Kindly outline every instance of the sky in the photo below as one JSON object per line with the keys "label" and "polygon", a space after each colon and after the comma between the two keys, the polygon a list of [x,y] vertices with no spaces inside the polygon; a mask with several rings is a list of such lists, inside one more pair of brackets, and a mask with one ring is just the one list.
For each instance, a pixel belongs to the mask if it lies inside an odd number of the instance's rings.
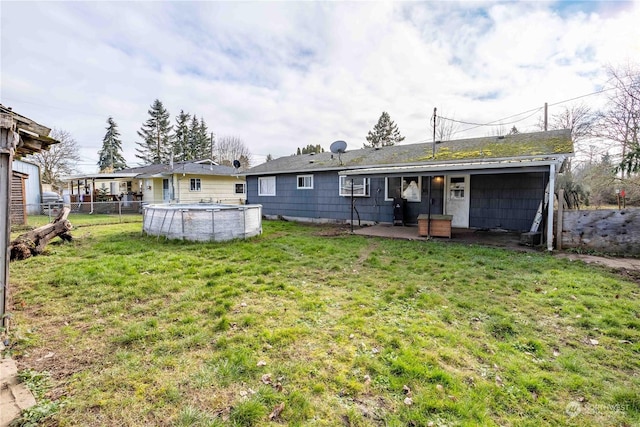
{"label": "sky", "polygon": [[216,137],[238,136],[251,151],[254,165],[264,162],[268,154],[275,158],[293,154],[298,147],[320,144],[326,151],[334,140],[346,140],[349,149],[360,149],[383,111],[388,112],[408,144],[432,141],[431,117],[434,109],[443,117],[469,123],[497,123],[493,127],[455,123],[453,139],[499,134],[515,125],[521,132],[537,130],[544,103],[548,102],[550,116],[579,101],[599,108],[604,95],[583,96],[608,88],[606,67],[623,65],[640,57],[640,3],[611,1],[501,2],[488,1],[390,2],[251,2],[82,1],[36,2],[0,1],[0,103],[44,125],[68,131],[78,143],[80,159],[77,172],[95,173],[108,119],[111,115],[120,129],[124,157],[130,167],[140,164],[135,154],[138,130],[149,117],[148,110],[155,99],[161,100],[174,121],[180,110],[202,117]]}

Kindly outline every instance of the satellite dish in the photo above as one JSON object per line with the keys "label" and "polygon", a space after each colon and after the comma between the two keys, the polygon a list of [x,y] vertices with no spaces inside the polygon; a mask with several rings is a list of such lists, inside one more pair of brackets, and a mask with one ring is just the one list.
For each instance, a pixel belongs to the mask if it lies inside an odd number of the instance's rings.
{"label": "satellite dish", "polygon": [[330,145],[330,150],[332,153],[336,153],[340,154],[345,152],[347,147],[347,143],[345,141],[341,140],[337,140]]}
{"label": "satellite dish", "polygon": [[237,169],[240,168],[241,164],[239,160],[234,160],[233,163],[233,167]]}

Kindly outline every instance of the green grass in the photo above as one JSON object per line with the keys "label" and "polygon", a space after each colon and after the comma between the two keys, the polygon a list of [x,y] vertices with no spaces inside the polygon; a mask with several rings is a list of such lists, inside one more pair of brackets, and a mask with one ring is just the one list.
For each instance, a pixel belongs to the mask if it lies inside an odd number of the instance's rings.
{"label": "green grass", "polygon": [[[220,243],[193,243],[142,236],[139,223],[81,227],[70,244],[49,244],[47,254],[11,264],[13,330],[10,351],[23,365],[50,371],[62,404],[55,418],[60,425],[97,425],[249,426],[270,424],[379,426],[474,425],[637,425],[640,421],[640,289],[637,285],[598,267],[569,262],[541,253],[528,253],[451,243],[385,240],[332,232],[330,227],[266,221],[263,235],[249,240]],[[284,410],[272,421],[268,420],[273,409],[284,403]],[[579,403],[579,414],[566,409],[573,402]],[[406,404],[405,386],[410,389],[411,405]],[[42,360],[52,350],[56,356]]]}
{"label": "green grass", "polygon": [[[75,228],[94,225],[102,225],[126,223],[142,223],[142,215],[125,213],[121,215],[115,214],[101,214],[75,213],[73,212],[69,214],[68,219]],[[18,234],[37,227],[50,223],[55,219],[55,215],[27,215],[27,225],[18,225],[12,226],[12,232]]]}

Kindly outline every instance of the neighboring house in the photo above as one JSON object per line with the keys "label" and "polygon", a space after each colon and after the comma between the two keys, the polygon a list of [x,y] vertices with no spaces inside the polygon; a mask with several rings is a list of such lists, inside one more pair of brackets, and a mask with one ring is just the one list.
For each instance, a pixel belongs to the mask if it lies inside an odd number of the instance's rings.
{"label": "neighboring house", "polygon": [[159,164],[130,168],[112,173],[76,175],[65,179],[68,186],[67,191],[73,201],[80,198],[84,201],[97,200],[98,197],[104,197],[152,203],[201,203],[245,204],[246,198],[246,188],[244,176],[238,176],[236,169],[219,165],[209,159],[189,162],[177,162],[172,165]]}
{"label": "neighboring house", "polygon": [[548,183],[553,188],[556,177],[566,158],[573,155],[573,145],[569,130],[562,130],[493,137],[476,138],[443,142],[391,146],[350,150],[343,153],[325,153],[287,156],[253,167],[244,173],[247,179],[247,202],[254,204],[261,204],[266,217],[283,217],[295,220],[351,222],[353,205],[353,220],[368,223],[394,223],[394,207],[401,197],[404,208],[404,223],[417,223],[418,214],[452,214],[452,227],[529,231],[536,217]]}
{"label": "neighboring house", "polygon": [[40,213],[41,193],[40,168],[36,164],[22,160],[14,160],[12,163],[12,170],[27,175],[23,182],[24,188],[24,196],[23,196],[26,212],[28,215],[37,215]]}

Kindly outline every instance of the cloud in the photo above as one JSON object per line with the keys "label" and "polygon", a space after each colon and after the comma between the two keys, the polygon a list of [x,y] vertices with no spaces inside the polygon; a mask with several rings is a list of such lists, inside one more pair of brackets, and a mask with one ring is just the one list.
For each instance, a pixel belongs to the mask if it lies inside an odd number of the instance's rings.
{"label": "cloud", "polygon": [[[2,2],[1,102],[46,125],[67,130],[79,141],[84,171],[94,171],[108,116],[113,116],[120,128],[126,160],[133,165],[137,131],[148,116],[147,110],[156,97],[162,101],[174,118],[181,109],[204,118],[213,133],[241,137],[260,162],[268,153],[276,157],[293,153],[300,146],[320,144],[326,149],[336,139],[345,139],[351,149],[360,147],[382,111],[388,111],[409,143],[430,139],[429,119],[434,107],[443,115],[470,122],[487,122],[550,103],[593,92],[605,84],[605,65],[625,62],[640,54],[639,6],[632,2],[521,2],[513,3],[477,2],[296,2]],[[517,124],[520,130],[533,130],[537,116]],[[491,129],[477,128],[458,137],[476,136],[491,133]],[[23,31],[27,21],[31,31]]]}

